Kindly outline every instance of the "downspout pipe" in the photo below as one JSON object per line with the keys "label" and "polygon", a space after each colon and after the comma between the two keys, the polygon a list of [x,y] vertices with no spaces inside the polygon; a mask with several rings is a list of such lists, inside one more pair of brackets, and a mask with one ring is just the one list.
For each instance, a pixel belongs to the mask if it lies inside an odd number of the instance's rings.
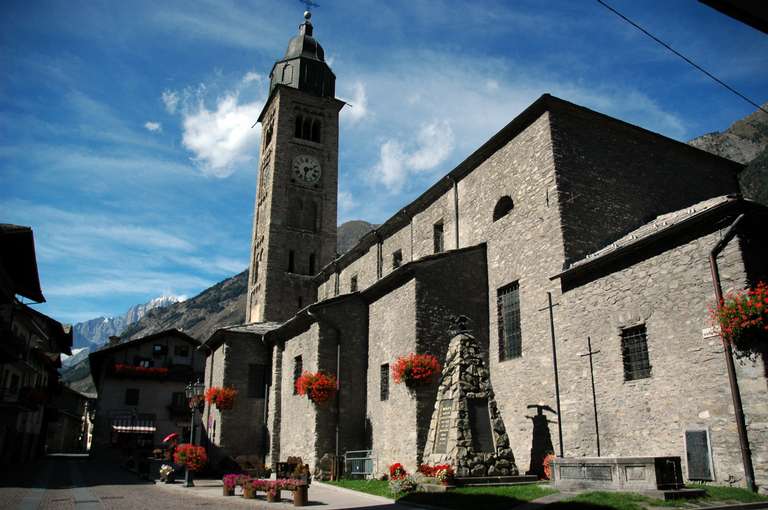
{"label": "downspout pipe", "polygon": [[[747,487],[751,492],[757,492],[753,467],[741,397],[735,370],[731,344],[723,340],[724,353],[733,405],[735,411],[742,461]],[[736,235],[738,226],[742,223],[745,216],[742,212],[727,230],[723,238],[712,249],[709,256],[709,262],[716,301],[716,305],[719,311],[722,305],[722,289],[717,259],[718,255]]]}
{"label": "downspout pipe", "polygon": [[341,343],[341,338],[340,329],[332,322],[326,318],[322,318],[319,316],[309,308],[306,313],[319,323],[322,322],[329,326],[334,332],[336,340],[336,396],[335,409],[336,413],[335,434],[335,455],[338,463],[340,455],[340,385]]}

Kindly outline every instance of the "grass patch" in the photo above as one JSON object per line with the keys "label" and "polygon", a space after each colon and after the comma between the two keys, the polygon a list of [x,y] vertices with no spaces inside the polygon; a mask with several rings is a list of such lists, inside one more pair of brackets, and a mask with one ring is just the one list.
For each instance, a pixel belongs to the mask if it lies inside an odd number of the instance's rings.
{"label": "grass patch", "polygon": [[[532,484],[528,485],[493,487],[472,487],[460,488],[444,493],[433,493],[419,492],[408,494],[399,499],[405,502],[410,502],[438,506],[448,509],[496,510],[507,509],[552,493],[557,491],[544,486]],[[389,492],[388,481],[372,480],[341,480],[326,483],[371,494],[395,499],[395,495]]]}
{"label": "grass patch", "polygon": [[450,509],[497,510],[512,508],[521,504],[553,493],[558,491],[539,485],[532,484],[528,485],[489,487],[470,487],[460,488],[444,493],[434,493],[418,492],[409,494],[400,499],[402,501],[437,506]]}
{"label": "grass patch", "polygon": [[706,498],[719,501],[750,502],[755,502],[768,501],[768,497],[758,494],[752,492],[742,488],[717,486],[713,485],[693,484],[689,484],[687,488],[697,488],[704,489],[707,493]]}
{"label": "grass patch", "polygon": [[585,510],[590,509],[639,510],[644,510],[646,504],[657,501],[650,498],[634,493],[593,491],[583,493],[548,506],[547,509],[581,509]]}
{"label": "grass patch", "polygon": [[343,480],[322,482],[329,484],[370,494],[394,499],[394,495],[389,490],[388,481],[374,480],[345,479]]}

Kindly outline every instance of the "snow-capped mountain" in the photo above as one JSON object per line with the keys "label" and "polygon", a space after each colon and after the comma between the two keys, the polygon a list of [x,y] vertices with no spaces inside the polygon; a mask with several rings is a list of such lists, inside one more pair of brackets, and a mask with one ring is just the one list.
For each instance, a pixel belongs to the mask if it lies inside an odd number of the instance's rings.
{"label": "snow-capped mountain", "polygon": [[145,303],[132,306],[123,316],[109,317],[99,317],[73,325],[73,345],[74,349],[86,347],[90,348],[104,344],[112,336],[119,336],[126,327],[138,321],[150,310],[166,306],[186,300],[186,296],[160,296]]}

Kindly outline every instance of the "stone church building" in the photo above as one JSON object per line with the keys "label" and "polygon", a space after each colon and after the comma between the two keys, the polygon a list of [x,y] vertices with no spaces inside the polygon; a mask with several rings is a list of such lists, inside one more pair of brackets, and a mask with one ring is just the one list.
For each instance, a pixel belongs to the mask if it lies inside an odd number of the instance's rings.
{"label": "stone church building", "polygon": [[[708,254],[741,214],[737,235],[717,257],[723,290],[741,289],[767,277],[766,210],[740,197],[737,175],[743,166],[545,93],[450,172],[343,255],[336,254],[339,113],[345,104],[335,97],[335,82],[308,15],[271,73],[270,94],[261,114],[262,138],[254,213],[246,324],[220,329],[206,341],[206,386],[234,386],[239,392],[234,410],[205,409],[203,419],[211,449],[222,455],[260,455],[268,464],[298,455],[314,466],[323,455],[371,449],[379,474],[396,460],[412,471],[432,452],[425,451],[439,383],[413,390],[392,380],[392,367],[399,356],[428,352],[444,363],[450,340],[450,319],[461,314],[469,318],[489,375],[519,473],[540,471],[542,441],[569,457],[601,456],[680,456],[687,480],[744,480],[737,428],[721,340],[710,328],[707,309],[714,301]],[[764,358],[736,364],[757,484],[768,484],[768,380]],[[304,369],[336,375],[339,391],[328,403],[316,404],[295,392],[294,382]]]}

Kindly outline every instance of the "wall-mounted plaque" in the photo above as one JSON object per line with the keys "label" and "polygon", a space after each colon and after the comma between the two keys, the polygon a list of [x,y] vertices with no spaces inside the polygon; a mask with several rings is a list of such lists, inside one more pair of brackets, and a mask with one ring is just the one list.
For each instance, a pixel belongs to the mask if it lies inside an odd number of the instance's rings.
{"label": "wall-mounted plaque", "polygon": [[688,470],[688,478],[691,480],[713,480],[712,473],[710,467],[709,440],[708,435],[706,430],[687,430],[685,433],[687,464]]}
{"label": "wall-mounted plaque", "polygon": [[438,420],[436,432],[435,446],[433,452],[443,454],[447,452],[447,445],[448,437],[451,421],[451,413],[453,405],[453,399],[444,399],[440,401],[439,407]]}
{"label": "wall-mounted plaque", "polygon": [[493,439],[487,397],[480,399],[467,399],[467,405],[469,414],[470,428],[472,436],[472,447],[475,452],[481,452],[492,453],[495,449]]}

